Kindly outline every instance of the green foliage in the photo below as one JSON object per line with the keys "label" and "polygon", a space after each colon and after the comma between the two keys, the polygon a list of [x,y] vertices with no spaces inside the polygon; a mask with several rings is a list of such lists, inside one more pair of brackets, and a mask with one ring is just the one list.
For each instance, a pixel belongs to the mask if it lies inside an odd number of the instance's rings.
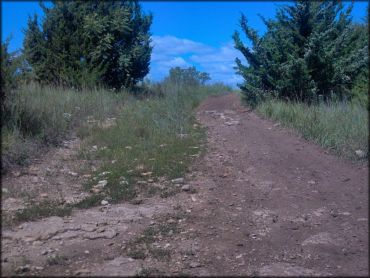
{"label": "green foliage", "polygon": [[304,1],[297,1],[292,5],[280,7],[274,20],[267,20],[262,18],[267,27],[267,31],[261,38],[256,31],[249,27],[246,18],[243,14],[240,20],[241,29],[252,44],[252,48],[245,46],[242,41],[238,32],[235,32],[233,37],[235,46],[244,56],[248,62],[248,66],[244,65],[240,59],[236,59],[236,70],[244,79],[244,84],[239,84],[245,99],[251,106],[255,106],[269,96],[274,96],[284,100],[304,101],[308,103],[317,102],[320,94],[324,100],[329,100],[335,97],[341,99],[348,99],[352,97],[351,91],[358,76],[366,70],[368,61],[368,38],[365,25],[352,24],[350,16],[352,5],[345,11],[339,1],[322,1],[318,2]]}
{"label": "green foliage", "polygon": [[80,87],[102,85],[112,88],[131,87],[141,80],[148,73],[151,51],[149,30],[152,20],[152,16],[143,14],[138,1],[53,1],[52,8],[41,5],[45,14],[45,18],[40,29],[37,16],[29,17],[24,43],[25,56],[32,67],[36,80],[43,83]]}
{"label": "green foliage", "polygon": [[280,122],[285,126],[295,129],[306,139],[310,140],[320,145],[325,148],[332,150],[336,153],[350,158],[357,159],[355,151],[359,149],[368,154],[368,137],[369,133],[368,128],[369,124],[367,111],[363,106],[353,103],[335,103],[315,105],[310,105],[273,100],[261,103],[257,107],[257,111],[264,116]]}
{"label": "green foliage", "polygon": [[203,85],[208,81],[210,80],[210,77],[208,73],[202,72],[197,71],[195,67],[191,67],[183,69],[179,67],[174,67],[176,68],[171,68],[169,72],[169,76],[165,79],[165,81],[178,86],[196,86]]}

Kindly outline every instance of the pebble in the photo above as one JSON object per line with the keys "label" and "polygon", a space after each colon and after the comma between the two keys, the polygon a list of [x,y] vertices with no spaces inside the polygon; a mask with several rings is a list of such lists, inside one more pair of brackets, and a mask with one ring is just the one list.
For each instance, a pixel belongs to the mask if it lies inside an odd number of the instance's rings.
{"label": "pebble", "polygon": [[109,202],[105,200],[102,200],[101,202],[101,206],[102,204],[104,206],[109,204]]}
{"label": "pebble", "polygon": [[2,193],[9,193],[9,190],[6,188],[2,188]]}
{"label": "pebble", "polygon": [[99,181],[97,185],[94,187],[101,187],[102,188],[106,186],[108,182],[107,180],[102,180],[100,181]]}
{"label": "pebble", "polygon": [[190,185],[188,184],[186,184],[182,186],[181,189],[183,191],[190,191]]}
{"label": "pebble", "polygon": [[32,183],[38,183],[39,182],[39,178],[36,176],[32,178]]}
{"label": "pebble", "polygon": [[69,171],[68,174],[75,177],[79,175],[75,172]]}
{"label": "pebble", "polygon": [[16,272],[28,272],[30,270],[30,266],[31,265],[27,264],[23,266],[19,266],[16,270]]}
{"label": "pebble", "polygon": [[80,269],[74,272],[75,275],[85,274],[89,274],[91,272],[89,270],[85,269]]}
{"label": "pebble", "polygon": [[358,158],[364,158],[366,156],[365,152],[359,149],[360,150],[356,150],[355,153],[356,154]]}
{"label": "pebble", "polygon": [[85,250],[84,252],[85,254],[89,254],[91,253],[87,250]]}
{"label": "pebble", "polygon": [[196,268],[201,266],[202,265],[198,262],[192,262],[188,265],[192,268]]}
{"label": "pebble", "polygon": [[184,178],[175,178],[177,179],[172,179],[171,182],[175,184],[179,184],[184,183]]}

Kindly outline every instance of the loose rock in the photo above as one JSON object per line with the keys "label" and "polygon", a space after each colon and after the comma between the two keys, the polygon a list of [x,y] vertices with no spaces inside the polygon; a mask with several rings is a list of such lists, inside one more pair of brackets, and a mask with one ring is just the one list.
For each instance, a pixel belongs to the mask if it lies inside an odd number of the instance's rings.
{"label": "loose rock", "polygon": [[190,189],[190,185],[186,184],[182,186],[181,189],[183,191],[190,191],[191,187]]}
{"label": "loose rock", "polygon": [[172,179],[171,182],[175,184],[180,184],[184,183],[184,178],[175,178],[177,179]]}

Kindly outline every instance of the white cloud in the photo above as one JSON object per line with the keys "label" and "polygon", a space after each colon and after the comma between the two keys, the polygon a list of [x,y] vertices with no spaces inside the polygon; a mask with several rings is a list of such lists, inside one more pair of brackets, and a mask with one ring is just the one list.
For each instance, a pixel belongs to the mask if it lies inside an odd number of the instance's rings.
{"label": "white cloud", "polygon": [[170,68],[178,66],[181,67],[189,67],[193,65],[199,70],[208,72],[214,82],[223,82],[235,86],[237,83],[242,81],[241,77],[235,74],[235,70],[233,68],[235,65],[235,58],[238,57],[243,61],[244,59],[240,53],[240,52],[234,49],[232,42],[227,43],[218,48],[214,47],[187,39],[178,38],[173,36],[152,36],[152,40],[153,50],[151,62],[151,70],[150,75],[153,79],[157,80],[161,79],[167,75]]}

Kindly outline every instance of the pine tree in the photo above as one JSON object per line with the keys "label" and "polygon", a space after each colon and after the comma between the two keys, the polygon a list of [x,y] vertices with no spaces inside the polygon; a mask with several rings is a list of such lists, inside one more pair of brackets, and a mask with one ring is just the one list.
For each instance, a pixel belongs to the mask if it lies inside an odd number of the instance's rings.
{"label": "pine tree", "polygon": [[344,10],[343,5],[335,1],[312,2],[300,0],[289,6],[284,6],[278,9],[275,20],[262,19],[267,27],[267,31],[262,38],[258,36],[256,31],[248,26],[246,17],[242,15],[240,22],[242,31],[252,43],[252,49],[246,47],[241,40],[238,31],[234,35],[235,48],[243,54],[248,62],[248,66],[242,64],[240,60],[236,58],[236,70],[244,79],[244,83],[239,85],[244,94],[244,98],[254,107],[258,102],[272,95],[285,100],[292,100],[310,103],[317,100],[320,94],[326,101],[335,96],[339,98],[347,98],[351,96],[350,92],[356,78],[366,67],[368,61],[367,44],[364,34],[355,31],[356,27],[351,21],[350,14],[352,6]]}
{"label": "pine tree", "polygon": [[40,27],[36,16],[29,19],[24,44],[24,48],[27,59],[31,65],[38,81],[69,86],[94,86],[98,84],[112,88],[128,87],[134,85],[148,73],[151,53],[150,38],[150,28],[152,20],[152,16],[143,13],[138,1],[54,1],[51,8],[41,4],[45,17]]}

